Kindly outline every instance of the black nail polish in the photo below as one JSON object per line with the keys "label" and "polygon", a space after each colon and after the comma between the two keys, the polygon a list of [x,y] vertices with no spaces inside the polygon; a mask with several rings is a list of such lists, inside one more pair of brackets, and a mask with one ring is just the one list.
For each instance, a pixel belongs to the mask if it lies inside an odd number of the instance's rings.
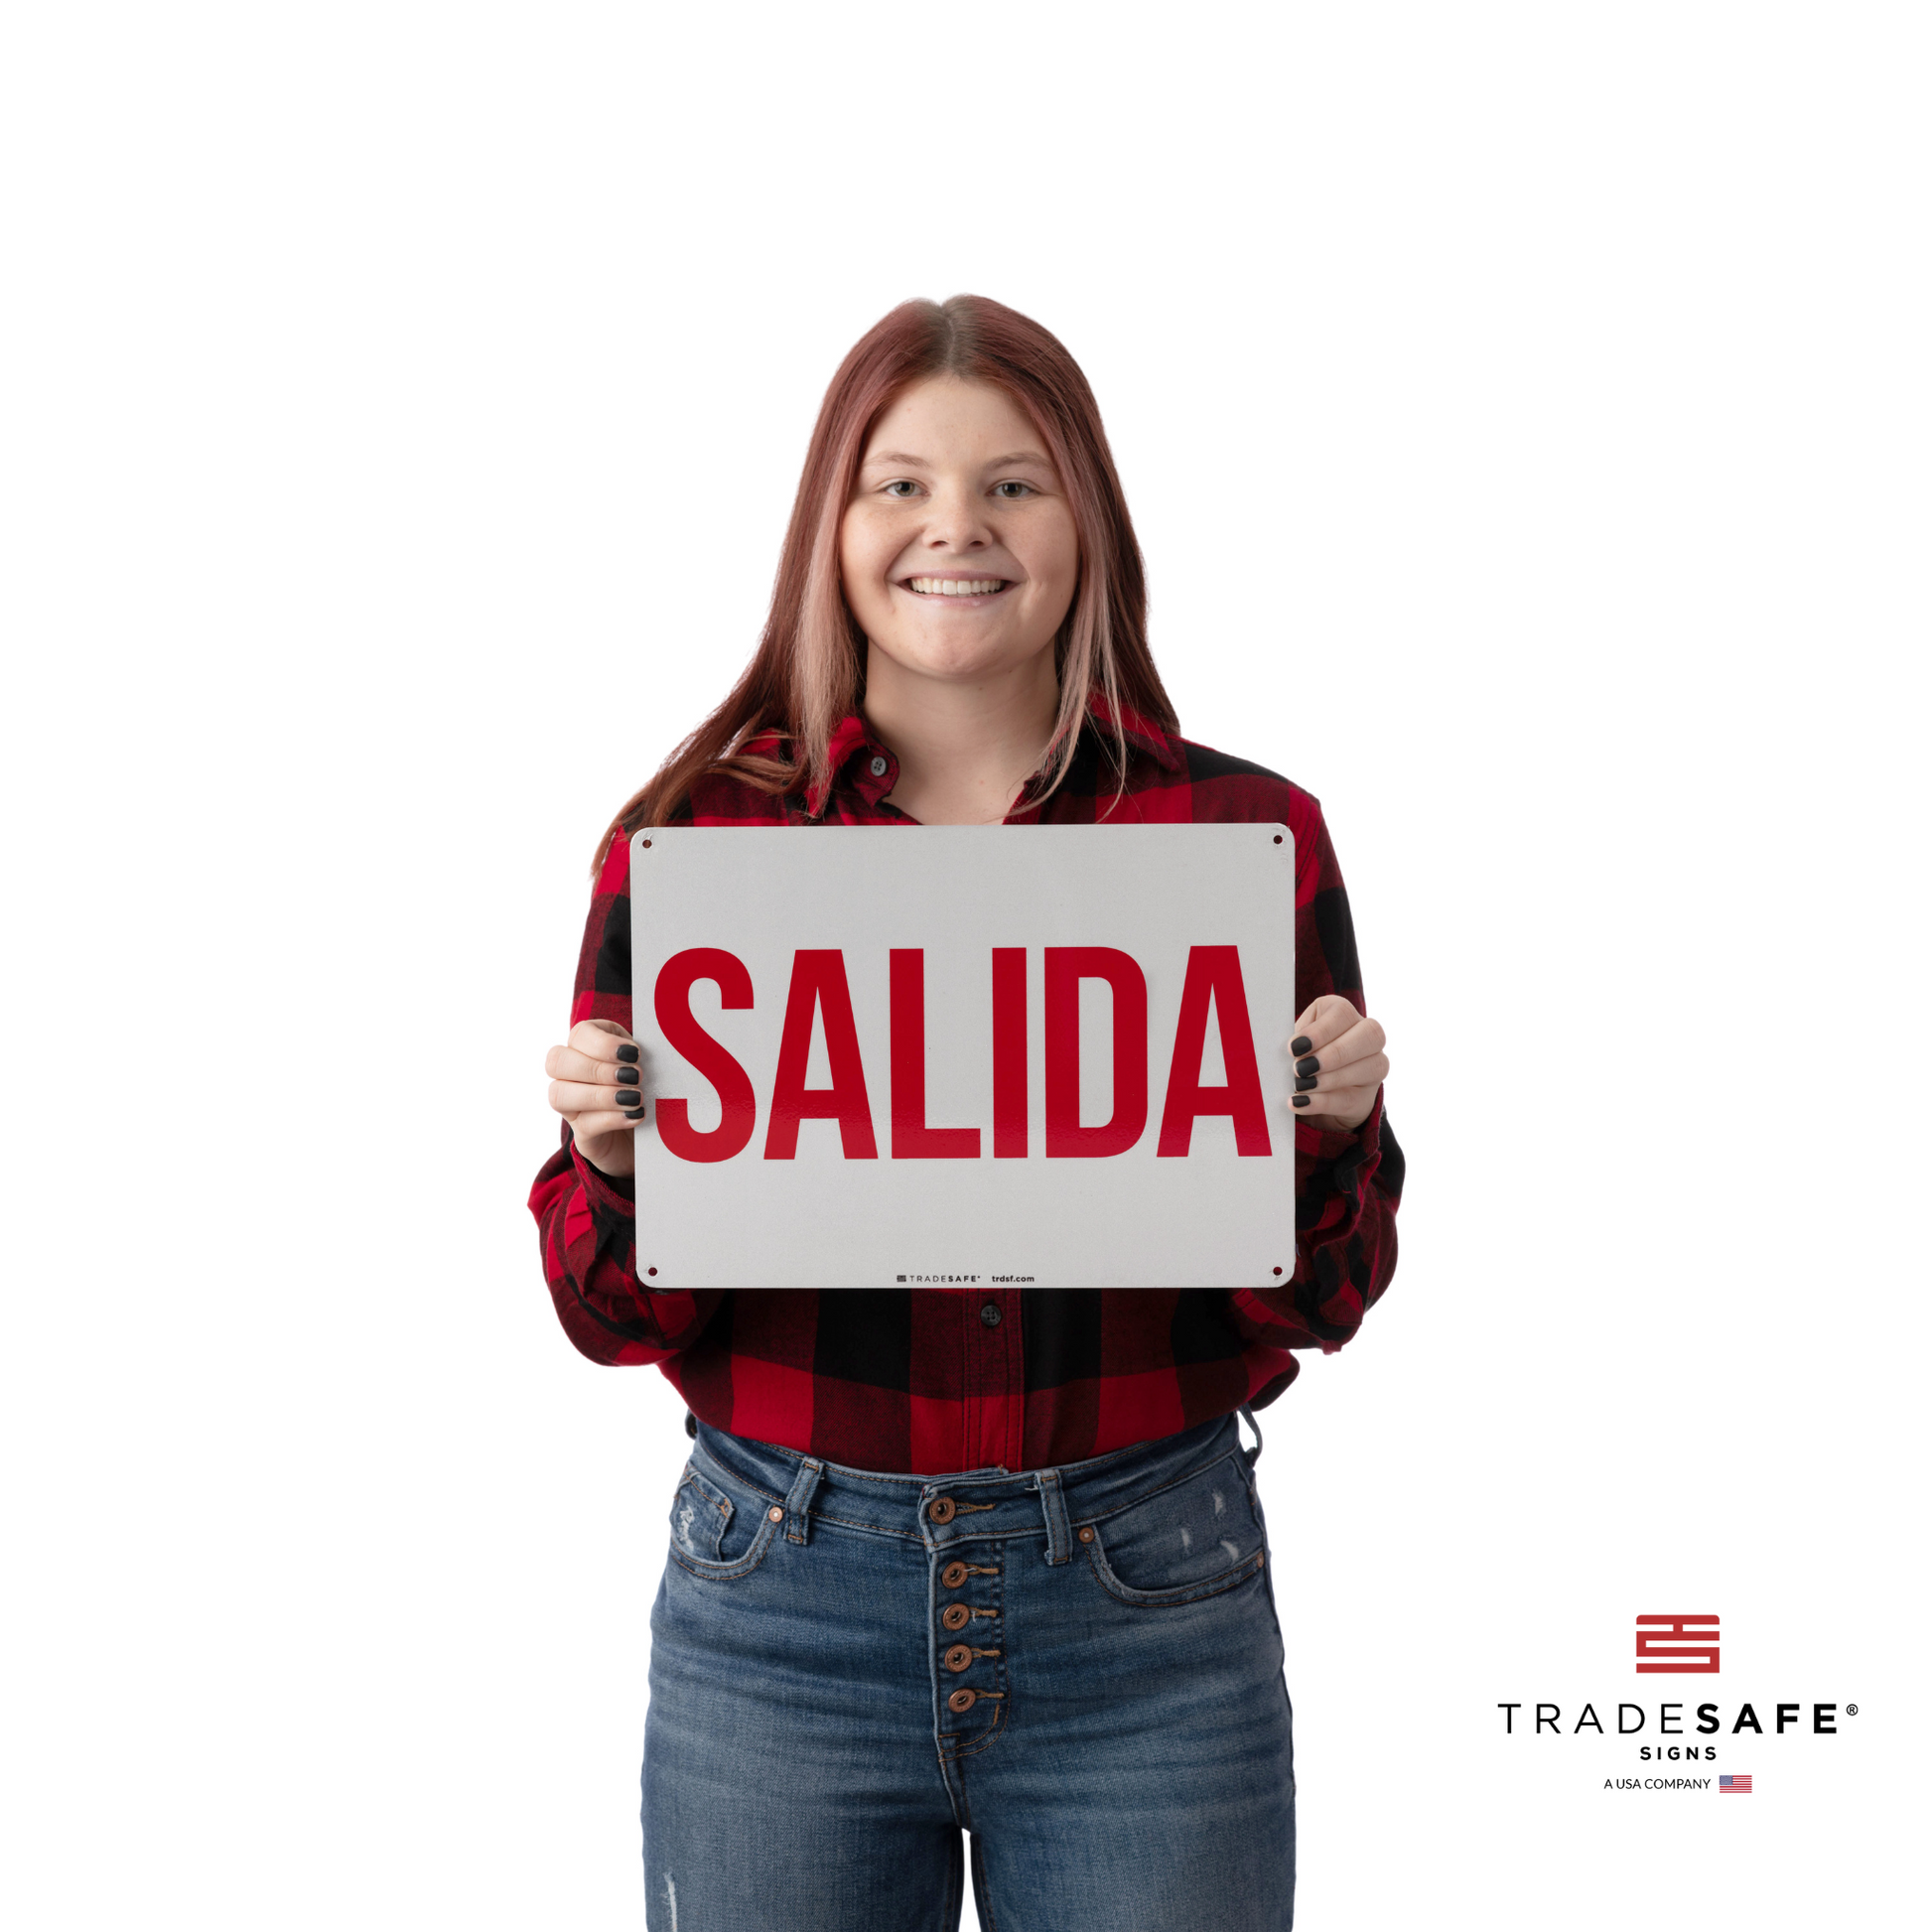
{"label": "black nail polish", "polygon": [[1295,1069],[1298,1075],[1311,1075],[1318,1072],[1320,1065],[1318,1058],[1311,1054],[1297,1060]]}
{"label": "black nail polish", "polygon": [[645,1117],[646,1109],[641,1108],[624,1110],[624,1118],[631,1121],[639,1121]]}
{"label": "black nail polish", "polygon": [[1311,1104],[1309,1095],[1299,1093],[1293,1096],[1292,1104],[1298,1108],[1306,1108]]}
{"label": "black nail polish", "polygon": [[621,1062],[631,1063],[637,1062],[640,1056],[638,1046],[633,1043],[620,1043],[616,1050],[617,1057]]}
{"label": "black nail polish", "polygon": [[1317,1076],[1309,1075],[1298,1078],[1295,1084],[1295,1090],[1299,1093],[1303,1093],[1317,1087]]}
{"label": "black nail polish", "polygon": [[622,1066],[618,1070],[617,1079],[620,1086],[639,1084],[640,1079],[640,1072],[636,1067]]}
{"label": "black nail polish", "polygon": [[1311,1045],[1311,1040],[1309,1036],[1301,1035],[1293,1039],[1290,1043],[1290,1051],[1297,1055],[1307,1054]]}

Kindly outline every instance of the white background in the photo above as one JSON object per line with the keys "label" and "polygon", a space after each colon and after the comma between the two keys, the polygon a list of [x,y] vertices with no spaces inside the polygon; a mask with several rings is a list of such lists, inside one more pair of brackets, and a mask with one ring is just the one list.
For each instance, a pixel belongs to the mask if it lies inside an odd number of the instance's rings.
{"label": "white background", "polygon": [[[1916,766],[1926,642],[1926,26],[1904,4],[1206,7],[95,6],[14,8],[0,42],[0,532],[6,628],[8,1247],[5,1349],[7,1882],[22,1926],[621,1928],[639,1921],[634,1799],[647,1638],[683,1412],[655,1373],[593,1369],[555,1328],[522,1196],[554,1139],[538,1062],[564,1025],[594,840],[612,810],[722,692],[754,641],[812,414],[843,349],[900,298],[984,291],[1045,321],[1094,381],[1150,561],[1157,653],[1189,734],[1287,771],[1322,798],[1353,897],[1370,1003],[1393,1036],[1392,1118],[1413,1161],[1398,1280],[1360,1338],[1266,1413],[1263,1471],[1296,1701],[1307,1929],[1905,1926],[1923,1910],[1922,1434],[1922,849]],[[1633,1696],[1631,1617],[1715,1609],[1729,1635],[1724,1694],[1860,1702],[1843,1736],[1751,1751],[1749,1801],[1605,1795],[1588,1741],[1500,1740],[1495,1700]]]}

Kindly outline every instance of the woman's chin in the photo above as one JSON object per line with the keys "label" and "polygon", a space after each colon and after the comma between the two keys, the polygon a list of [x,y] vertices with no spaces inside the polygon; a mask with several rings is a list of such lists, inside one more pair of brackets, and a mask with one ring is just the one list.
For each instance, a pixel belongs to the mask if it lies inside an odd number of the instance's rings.
{"label": "woman's chin", "polygon": [[1043,656],[1050,665],[1051,636],[1038,640],[1009,636],[977,637],[964,634],[955,618],[929,631],[885,639],[871,638],[871,651],[884,660],[886,673],[955,684],[1000,681],[1029,673]]}

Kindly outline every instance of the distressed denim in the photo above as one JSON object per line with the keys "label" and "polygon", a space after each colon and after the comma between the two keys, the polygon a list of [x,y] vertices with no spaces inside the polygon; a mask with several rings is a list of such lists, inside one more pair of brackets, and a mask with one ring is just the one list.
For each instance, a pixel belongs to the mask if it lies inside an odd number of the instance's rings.
{"label": "distressed denim", "polygon": [[959,1925],[967,1851],[985,1932],[1289,1932],[1296,1857],[1291,1711],[1254,1463],[1232,1416],[1085,1461],[1014,1475],[996,1467],[934,1477],[864,1472],[700,1426],[670,1508],[670,1552],[652,1614],[642,1817],[649,1932],[950,1932]]}

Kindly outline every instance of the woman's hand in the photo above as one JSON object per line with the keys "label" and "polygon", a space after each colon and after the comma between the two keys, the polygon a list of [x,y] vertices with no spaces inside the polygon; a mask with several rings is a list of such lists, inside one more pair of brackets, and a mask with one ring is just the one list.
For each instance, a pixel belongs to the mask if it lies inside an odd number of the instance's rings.
{"label": "woman's hand", "polygon": [[544,1067],[550,1078],[549,1103],[570,1125],[575,1144],[590,1164],[609,1175],[628,1175],[634,1172],[633,1124],[642,1117],[640,1096],[640,1049],[630,1034],[613,1021],[594,1019],[573,1026],[566,1043],[549,1048]]}
{"label": "woman's hand", "polygon": [[1378,1022],[1361,1016],[1345,997],[1327,994],[1316,999],[1301,1016],[1289,1049],[1296,1058],[1296,1093],[1293,1101],[1298,1117],[1319,1128],[1353,1130],[1372,1112],[1376,1091],[1389,1073],[1385,1033]]}

